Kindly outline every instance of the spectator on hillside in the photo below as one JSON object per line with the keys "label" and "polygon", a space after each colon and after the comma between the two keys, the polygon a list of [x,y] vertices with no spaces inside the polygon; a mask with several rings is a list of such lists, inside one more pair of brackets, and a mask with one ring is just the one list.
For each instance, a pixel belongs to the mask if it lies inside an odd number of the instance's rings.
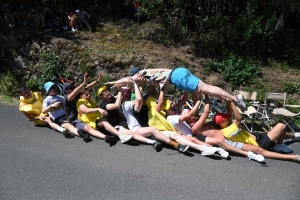
{"label": "spectator on hillside", "polygon": [[78,21],[78,16],[72,11],[70,11],[70,13],[68,15],[69,29],[70,27],[72,31],[77,31]]}
{"label": "spectator on hillside", "polygon": [[64,13],[64,9],[60,8],[56,18],[58,20],[59,24],[63,29],[64,30],[68,30],[68,15],[67,15],[65,11]]}
{"label": "spectator on hillside", "polygon": [[21,7],[18,7],[15,13],[14,14],[14,15],[18,22],[18,24],[23,25],[21,24],[26,25],[27,25],[26,15],[26,11],[21,9]]}
{"label": "spectator on hillside", "polygon": [[44,12],[42,19],[43,23],[42,27],[45,28],[50,28],[50,30],[56,28],[57,24],[55,18],[55,17],[51,9],[50,8],[46,8],[45,7]]}
{"label": "spectator on hillside", "polygon": [[86,25],[91,32],[91,27],[89,23],[88,22],[88,18],[89,20],[90,16],[86,11],[82,11],[79,9],[80,10],[76,10],[76,13],[78,17],[79,21],[79,26],[82,27],[82,23],[86,24]]}
{"label": "spectator on hillside", "polygon": [[9,27],[15,27],[15,20],[13,14],[14,13],[12,13],[10,8],[7,8],[5,12],[4,11],[4,16],[6,23]]}

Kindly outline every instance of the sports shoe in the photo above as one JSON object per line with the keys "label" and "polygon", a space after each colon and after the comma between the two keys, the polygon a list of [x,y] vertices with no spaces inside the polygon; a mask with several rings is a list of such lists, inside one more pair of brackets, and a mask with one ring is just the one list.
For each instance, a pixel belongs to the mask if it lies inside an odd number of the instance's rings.
{"label": "sports shoe", "polygon": [[76,31],[73,27],[72,30],[73,32]]}
{"label": "sports shoe", "polygon": [[66,136],[71,133],[69,131],[69,130],[65,128],[64,127],[62,133],[65,137]]}
{"label": "sports shoe", "polygon": [[229,155],[229,153],[225,150],[221,148],[217,148],[217,153],[220,154],[222,158],[227,158]]}
{"label": "sports shoe", "polygon": [[116,136],[105,136],[104,141],[109,144],[113,144],[117,142],[118,141],[118,137]]}
{"label": "sports shoe", "polygon": [[254,160],[259,162],[263,162],[264,161],[264,157],[262,155],[253,153],[254,152],[248,152],[248,156],[247,156],[249,160]]}
{"label": "sports shoe", "polygon": [[236,106],[237,106],[242,110],[240,111],[245,112],[247,110],[247,106],[244,99],[243,95],[237,95],[236,97],[237,103],[236,101]]}
{"label": "sports shoe", "polygon": [[205,145],[203,145],[203,148],[201,152],[201,155],[205,156],[215,154],[213,153],[217,152],[218,149],[215,147],[209,147]]}
{"label": "sports shoe", "polygon": [[285,143],[281,143],[283,144],[276,144],[273,148],[274,151],[276,152],[287,153],[291,153],[292,152],[292,148],[287,146]]}
{"label": "sports shoe", "polygon": [[296,137],[294,138],[300,138],[300,132],[295,132],[294,136]]}
{"label": "sports shoe", "polygon": [[78,130],[77,132],[80,137],[87,143],[91,141],[93,140],[91,139],[89,134],[82,130]]}
{"label": "sports shoe", "polygon": [[131,138],[132,140],[133,135],[122,134],[119,136],[121,143],[124,143],[130,140]]}
{"label": "sports shoe", "polygon": [[187,149],[190,147],[187,145],[178,144],[177,150],[180,152],[184,152],[188,150]]}
{"label": "sports shoe", "polygon": [[164,145],[160,144],[162,143],[156,140],[154,144],[153,143],[153,148],[157,151],[155,152],[160,152],[162,150],[163,146]]}

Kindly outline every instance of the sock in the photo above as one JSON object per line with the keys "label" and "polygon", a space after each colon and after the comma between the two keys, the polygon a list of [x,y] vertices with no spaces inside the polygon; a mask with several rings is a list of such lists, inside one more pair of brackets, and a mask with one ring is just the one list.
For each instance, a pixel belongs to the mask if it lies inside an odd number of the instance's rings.
{"label": "sock", "polygon": [[168,143],[168,144],[176,149],[177,149],[179,144],[176,142],[172,140],[171,139]]}
{"label": "sock", "polygon": [[155,142],[155,140],[147,139],[147,144],[154,144]]}
{"label": "sock", "polygon": [[65,129],[61,127],[60,127],[56,130],[62,133]]}

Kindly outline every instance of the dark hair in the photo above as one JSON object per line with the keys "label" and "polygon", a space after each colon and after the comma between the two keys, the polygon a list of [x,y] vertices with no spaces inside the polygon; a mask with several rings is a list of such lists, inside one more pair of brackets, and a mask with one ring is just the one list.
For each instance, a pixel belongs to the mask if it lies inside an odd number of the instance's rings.
{"label": "dark hair", "polygon": [[20,86],[17,90],[20,95],[24,90],[25,90],[29,89],[30,91],[30,88],[24,85]]}

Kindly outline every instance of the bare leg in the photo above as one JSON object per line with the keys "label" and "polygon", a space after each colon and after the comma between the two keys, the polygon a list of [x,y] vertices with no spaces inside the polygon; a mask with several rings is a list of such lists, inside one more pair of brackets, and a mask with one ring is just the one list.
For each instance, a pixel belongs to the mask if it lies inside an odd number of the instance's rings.
{"label": "bare leg", "polygon": [[235,96],[231,95],[227,92],[220,88],[215,86],[209,85],[200,80],[198,84],[197,92],[199,95],[203,93],[203,94],[211,96],[214,96],[219,99],[223,99],[224,96],[225,98],[234,101],[232,102],[236,102],[237,101]]}
{"label": "bare leg", "polygon": [[147,142],[147,138],[144,137],[150,137],[148,136],[154,135],[157,140],[167,144],[170,142],[170,139],[164,135],[159,131],[155,128],[151,127],[142,127],[138,129],[137,129],[134,135],[134,139],[139,140],[136,138],[136,134],[137,135],[141,136],[146,139],[145,142],[146,140],[145,144]]}
{"label": "bare leg", "polygon": [[242,150],[249,151],[251,151],[257,154],[260,154],[267,158],[282,160],[297,161],[296,158],[297,155],[295,155],[281,154],[265,150],[263,148],[248,144],[244,144],[242,148]]}
{"label": "bare leg", "polygon": [[211,147],[211,145],[206,143],[207,142],[203,142],[194,137],[185,135],[182,135],[180,136],[196,144],[203,145],[205,145]]}
{"label": "bare leg", "polygon": [[72,125],[73,124],[68,123],[64,123],[64,125],[63,123],[61,127],[65,128],[71,133],[74,135],[79,136],[77,131],[79,130]]}
{"label": "bare leg", "polygon": [[192,148],[196,149],[200,151],[203,151],[203,145],[196,144],[184,138],[177,133],[172,131],[168,131],[170,134],[170,138],[176,141],[181,144],[190,146]]}
{"label": "bare leg", "polygon": [[217,138],[207,137],[206,136],[205,142],[212,145],[221,147],[222,148],[227,151],[232,152],[243,155],[246,157],[248,156],[248,152],[246,151],[241,150],[230,145],[224,142],[225,141]]}
{"label": "bare leg", "polygon": [[97,130],[94,129],[87,125],[84,126],[84,131],[85,131],[91,135],[98,138],[103,139],[104,139],[106,135],[105,135]]}
{"label": "bare leg", "polygon": [[285,131],[286,125],[282,123],[278,123],[275,127],[271,129],[272,130],[267,133],[267,134],[270,139],[271,140],[278,143],[278,144],[282,144],[283,141],[285,137]]}

